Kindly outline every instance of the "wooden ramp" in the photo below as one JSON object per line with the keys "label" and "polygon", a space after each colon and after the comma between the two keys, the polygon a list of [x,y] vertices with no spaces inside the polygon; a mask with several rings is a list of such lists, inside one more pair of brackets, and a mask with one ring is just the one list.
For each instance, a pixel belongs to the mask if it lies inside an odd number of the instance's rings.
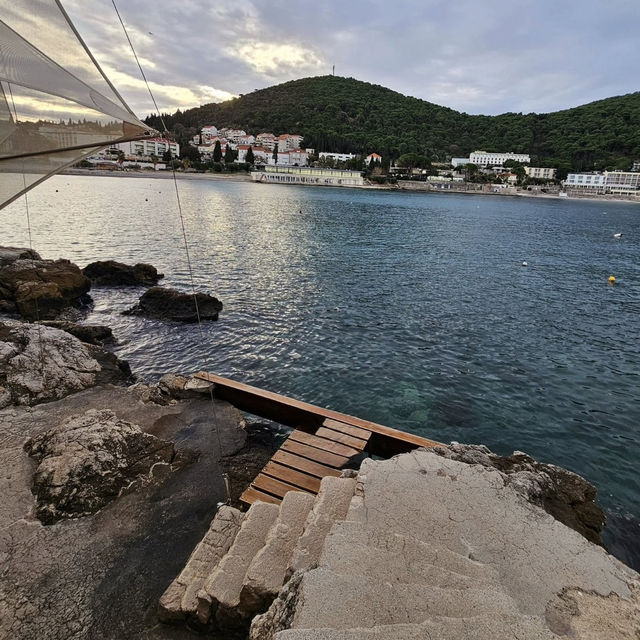
{"label": "wooden ramp", "polygon": [[344,468],[358,469],[362,458],[368,455],[387,457],[422,447],[439,446],[438,442],[348,415],[326,409],[205,372],[200,372],[194,377],[214,384],[214,396],[227,401],[239,409],[288,426],[294,430],[241,496],[241,501],[248,505],[259,500],[278,504],[287,492],[293,490],[317,494],[321,479],[326,476],[340,476]]}

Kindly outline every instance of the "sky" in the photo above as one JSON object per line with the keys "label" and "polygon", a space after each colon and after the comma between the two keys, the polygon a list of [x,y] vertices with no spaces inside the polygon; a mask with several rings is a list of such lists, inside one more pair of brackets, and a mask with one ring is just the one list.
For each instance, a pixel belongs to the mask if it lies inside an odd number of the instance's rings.
{"label": "sky", "polygon": [[[159,106],[163,113],[202,105],[299,78],[330,74],[335,64],[335,74],[378,84],[399,92],[468,113],[489,115],[507,112],[550,112],[638,90],[640,0],[333,0],[115,0]],[[63,5],[109,78],[140,117],[155,111],[110,0],[63,0]]]}

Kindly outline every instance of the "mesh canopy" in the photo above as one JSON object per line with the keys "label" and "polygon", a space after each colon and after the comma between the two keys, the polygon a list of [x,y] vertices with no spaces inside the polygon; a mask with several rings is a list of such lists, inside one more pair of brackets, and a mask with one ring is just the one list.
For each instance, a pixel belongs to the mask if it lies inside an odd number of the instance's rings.
{"label": "mesh canopy", "polygon": [[4,206],[53,173],[108,145],[157,134],[136,117],[104,74],[75,29],[58,0],[0,0],[0,208]]}

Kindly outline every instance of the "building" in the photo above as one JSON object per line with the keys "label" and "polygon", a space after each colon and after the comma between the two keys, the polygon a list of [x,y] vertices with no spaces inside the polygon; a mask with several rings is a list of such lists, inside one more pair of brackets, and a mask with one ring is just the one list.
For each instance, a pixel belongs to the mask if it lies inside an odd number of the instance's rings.
{"label": "building", "polygon": [[631,169],[632,172],[640,172],[640,160],[635,160]]}
{"label": "building", "polygon": [[578,189],[586,191],[595,191],[599,193],[622,194],[638,194],[640,191],[640,172],[610,171],[606,171],[602,173],[590,172],[592,173],[574,173],[568,174],[567,178],[563,183],[566,188]]}
{"label": "building", "polygon": [[371,161],[375,162],[376,163],[381,163],[382,161],[382,156],[376,153],[371,153],[366,157],[364,161],[367,166],[371,163]]}
{"label": "building", "polygon": [[251,147],[254,156],[254,162],[262,162],[266,164],[272,156],[272,152],[266,148],[255,146],[239,144],[237,147],[238,156],[235,162],[242,163],[247,161],[246,156]]}
{"label": "building", "polygon": [[488,166],[501,166],[508,160],[514,160],[521,163],[530,163],[530,156],[527,154],[508,152],[488,152],[479,150],[471,153],[469,159],[470,163],[485,167]]}
{"label": "building", "polygon": [[180,152],[179,145],[175,142],[162,138],[151,138],[119,143],[111,146],[109,150],[122,151],[126,156],[134,157],[138,156],[147,157],[154,155],[161,158],[166,151],[170,150],[173,157],[178,157]]}
{"label": "building", "polygon": [[277,140],[279,153],[281,151],[287,151],[297,149],[301,147],[303,136],[296,134],[285,134],[278,136]]}
{"label": "building", "polygon": [[319,159],[332,159],[341,162],[345,162],[352,159],[356,157],[356,154],[343,153],[323,152],[319,152]]}
{"label": "building", "polygon": [[255,141],[260,147],[266,148],[272,151],[274,150],[277,139],[275,135],[271,133],[267,132],[263,132],[256,136]]}
{"label": "building", "polygon": [[541,179],[546,180],[551,180],[555,179],[556,171],[558,171],[554,168],[538,167],[525,167],[524,169],[527,176],[531,178]]}
{"label": "building", "polygon": [[265,166],[262,170],[252,172],[251,176],[254,181],[259,182],[282,184],[301,184],[321,186],[346,186],[353,187],[364,186],[364,181],[361,172],[348,170],[313,167],[278,166]]}
{"label": "building", "polygon": [[454,168],[459,166],[463,166],[470,163],[471,162],[469,157],[464,157],[462,158],[458,157],[456,158],[451,158],[451,164]]}

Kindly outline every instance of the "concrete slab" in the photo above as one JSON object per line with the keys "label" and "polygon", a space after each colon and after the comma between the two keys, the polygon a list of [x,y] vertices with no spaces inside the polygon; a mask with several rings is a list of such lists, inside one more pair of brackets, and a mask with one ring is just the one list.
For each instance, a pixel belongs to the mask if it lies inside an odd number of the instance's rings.
{"label": "concrete slab", "polygon": [[307,493],[291,491],[284,496],[278,517],[267,535],[264,547],[254,557],[246,573],[240,596],[240,608],[245,612],[255,612],[266,609],[284,583],[292,552],[304,530],[305,523],[314,504],[316,496]]}
{"label": "concrete slab", "polygon": [[299,601],[305,605],[297,608],[291,628],[309,629],[330,627],[334,629],[368,628],[383,625],[420,623],[435,616],[456,617],[460,618],[488,614],[498,617],[504,615],[515,615],[519,613],[516,602],[504,593],[487,588],[443,589],[417,584],[395,583],[368,580],[340,575],[323,568],[308,571],[302,578]]}
{"label": "concrete slab", "polygon": [[330,529],[336,521],[344,519],[355,491],[356,481],[352,478],[325,477],[321,482],[320,489],[303,533],[295,547],[287,571],[288,577],[298,570],[304,570],[314,567],[319,559],[324,541]]}
{"label": "concrete slab", "polygon": [[235,609],[239,604],[240,593],[246,571],[251,561],[259,550],[264,546],[267,533],[277,518],[280,508],[276,505],[259,502],[252,505],[246,515],[231,547],[212,574],[205,581],[203,588],[198,594],[198,617],[203,622],[208,620],[211,609],[218,606],[227,609]]}
{"label": "concrete slab", "polygon": [[365,629],[336,630],[331,628],[319,629],[294,629],[282,631],[275,634],[275,640],[503,640],[558,640],[558,636],[549,630],[541,619],[535,617],[517,616],[480,616],[467,618],[435,618],[421,624],[407,624],[389,625]]}

